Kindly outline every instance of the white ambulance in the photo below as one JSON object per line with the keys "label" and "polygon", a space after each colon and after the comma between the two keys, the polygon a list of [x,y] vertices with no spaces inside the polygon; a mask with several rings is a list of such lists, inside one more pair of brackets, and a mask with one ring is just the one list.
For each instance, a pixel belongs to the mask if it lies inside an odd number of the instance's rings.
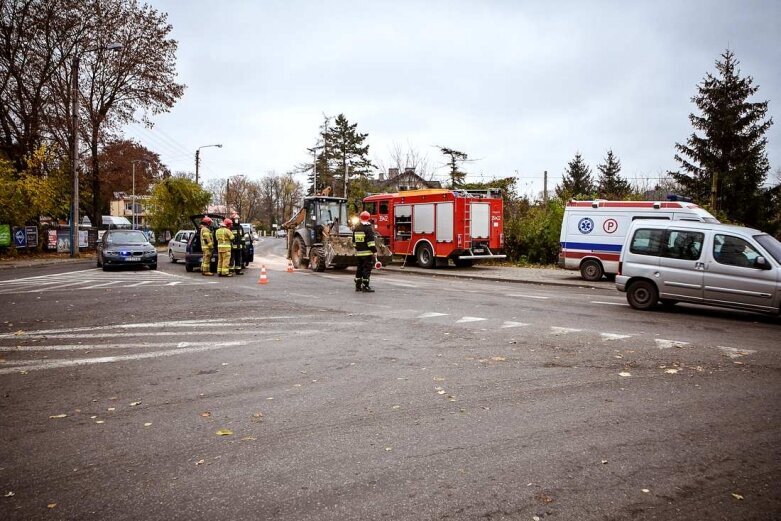
{"label": "white ambulance", "polygon": [[605,200],[583,201],[571,200],[566,205],[561,229],[558,265],[564,269],[580,270],[582,278],[589,281],[598,281],[605,275],[612,281],[618,271],[618,263],[625,237],[632,221],[643,219],[656,219],[694,221],[712,223],[720,223],[709,212],[690,202],[674,201],[609,201]]}

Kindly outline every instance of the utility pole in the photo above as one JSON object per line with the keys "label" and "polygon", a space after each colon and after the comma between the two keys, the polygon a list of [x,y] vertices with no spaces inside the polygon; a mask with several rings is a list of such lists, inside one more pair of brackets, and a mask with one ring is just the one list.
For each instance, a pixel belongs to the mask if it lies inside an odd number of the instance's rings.
{"label": "utility pole", "polygon": [[544,181],[543,196],[543,200],[546,205],[547,205],[548,201],[548,176],[547,171],[544,171]]}
{"label": "utility pole", "polygon": [[198,148],[197,150],[196,148],[195,159],[195,181],[197,185],[199,182],[199,156],[200,148]]}
{"label": "utility pole", "polygon": [[712,179],[710,199],[710,210],[715,213],[717,211],[718,191],[718,172],[714,171],[711,173]]}

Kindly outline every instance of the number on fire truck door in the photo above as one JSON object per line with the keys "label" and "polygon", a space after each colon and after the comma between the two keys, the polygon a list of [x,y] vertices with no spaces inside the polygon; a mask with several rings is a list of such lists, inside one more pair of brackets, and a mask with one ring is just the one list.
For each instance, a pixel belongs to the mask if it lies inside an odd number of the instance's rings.
{"label": "number on fire truck door", "polygon": [[453,242],[454,231],[453,226],[453,203],[438,203],[436,206],[436,242]]}

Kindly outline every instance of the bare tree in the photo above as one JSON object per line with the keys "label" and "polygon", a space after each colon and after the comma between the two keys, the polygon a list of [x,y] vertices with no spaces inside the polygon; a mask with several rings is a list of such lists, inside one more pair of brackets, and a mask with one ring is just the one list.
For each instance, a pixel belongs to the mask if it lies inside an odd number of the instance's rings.
{"label": "bare tree", "polygon": [[432,181],[434,173],[429,164],[429,159],[427,155],[421,153],[408,143],[405,147],[395,141],[390,147],[388,152],[389,156],[387,163],[381,160],[374,160],[381,172],[388,172],[390,168],[395,168],[402,172],[409,168],[414,169],[415,173],[422,178],[428,181]]}

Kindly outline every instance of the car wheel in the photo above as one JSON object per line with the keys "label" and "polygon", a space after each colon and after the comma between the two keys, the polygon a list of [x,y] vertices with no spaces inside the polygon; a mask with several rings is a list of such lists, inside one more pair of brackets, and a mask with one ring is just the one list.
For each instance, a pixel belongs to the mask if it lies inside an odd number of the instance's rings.
{"label": "car wheel", "polygon": [[591,281],[598,281],[602,279],[604,272],[601,264],[597,260],[589,259],[581,263],[580,269],[581,275],[584,280]]}
{"label": "car wheel", "polygon": [[306,266],[307,264],[304,258],[306,248],[305,244],[303,240],[300,236],[296,236],[293,240],[291,244],[290,251],[290,257],[294,266],[294,268],[298,269]]}
{"label": "car wheel", "polygon": [[177,260],[174,255],[172,250],[169,249],[168,256],[169,254],[170,262],[172,263],[176,263],[177,261]]}
{"label": "car wheel", "polygon": [[627,300],[630,306],[639,310],[648,310],[654,307],[658,301],[658,291],[656,287],[652,282],[645,280],[640,280],[632,283],[627,290]]}
{"label": "car wheel", "polygon": [[187,263],[185,266],[186,272],[193,272],[194,268],[195,267],[191,264]]}
{"label": "car wheel", "polygon": [[419,267],[426,268],[433,268],[435,265],[436,259],[432,251],[431,246],[426,243],[422,243],[418,248],[416,252],[416,261]]}
{"label": "car wheel", "polygon": [[320,247],[312,248],[310,252],[309,266],[312,270],[316,272],[321,272],[325,271],[326,267],[325,258],[325,253],[324,248]]}

